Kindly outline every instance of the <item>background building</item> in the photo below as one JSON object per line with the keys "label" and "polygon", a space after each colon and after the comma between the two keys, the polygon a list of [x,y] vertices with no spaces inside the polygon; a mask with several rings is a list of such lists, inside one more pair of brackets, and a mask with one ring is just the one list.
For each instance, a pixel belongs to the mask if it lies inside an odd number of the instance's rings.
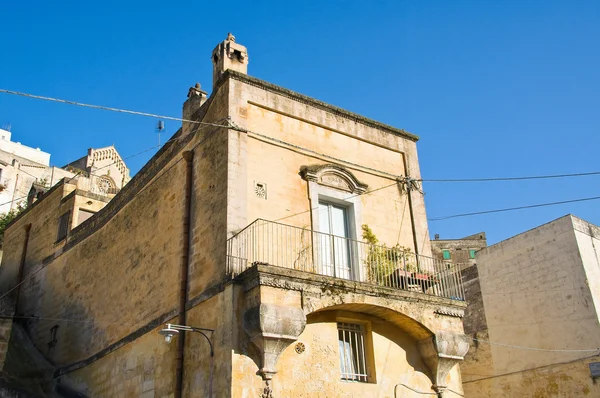
{"label": "background building", "polygon": [[[124,188],[92,217],[77,226],[73,221],[78,207],[95,194],[80,195],[67,181],[55,186],[7,229],[5,241],[11,249],[5,253],[0,274],[0,293],[17,301],[4,327],[19,319],[36,349],[53,367],[45,387],[53,392],[66,388],[88,396],[178,396],[253,397],[348,396],[359,397],[404,396],[413,392],[451,396],[462,392],[458,363],[469,348],[461,320],[466,306],[459,271],[431,257],[423,195],[406,187],[407,177],[420,179],[416,136],[246,75],[248,52],[231,34],[213,50],[213,90],[209,99],[198,84],[190,89],[183,107],[184,125]],[[206,328],[207,340],[194,333],[181,332],[169,346],[158,333],[168,323]],[[410,198],[412,226],[398,232],[398,223]],[[88,158],[70,165],[80,170],[93,164]],[[8,360],[15,345],[9,344],[4,371],[13,369]]]}
{"label": "background building", "polygon": [[487,247],[486,232],[481,232],[459,239],[440,239],[438,234],[435,235],[435,239],[431,241],[432,253],[434,258],[441,260],[449,264],[462,264],[466,267],[476,263],[476,253],[483,248]]}
{"label": "background building", "polygon": [[[477,253],[477,272],[464,271],[465,288],[474,292],[466,295],[470,305],[464,320],[466,332],[476,338],[465,361],[461,366],[466,395],[476,397],[536,396],[551,397],[600,396],[600,387],[590,374],[590,363],[600,363],[600,293],[600,228],[572,215],[568,215],[483,249]],[[477,300],[476,286],[481,290]]]}
{"label": "background building", "polygon": [[102,194],[106,193],[115,194],[130,180],[129,171],[117,151],[113,146],[97,149],[89,149],[87,155],[62,168],[50,166],[50,154],[42,151],[38,148],[33,148],[11,141],[12,133],[8,130],[0,129],[0,213],[5,213],[16,208],[19,204],[24,205],[33,203],[47,190],[53,186],[63,178],[71,178],[76,177],[89,179],[85,183],[81,180],[78,184],[90,192]]}

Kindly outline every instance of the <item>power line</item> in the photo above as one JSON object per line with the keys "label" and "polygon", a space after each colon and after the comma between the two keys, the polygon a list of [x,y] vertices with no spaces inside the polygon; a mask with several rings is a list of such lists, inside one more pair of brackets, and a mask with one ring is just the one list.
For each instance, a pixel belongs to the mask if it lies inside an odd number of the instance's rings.
{"label": "power line", "polygon": [[556,352],[596,352],[600,354],[600,348],[590,349],[549,349],[523,346],[506,344],[493,342],[486,340],[478,339],[473,337],[469,337],[471,340],[486,344],[510,348],[533,351]]}
{"label": "power line", "polygon": [[90,108],[103,110],[116,112],[162,119],[184,122],[202,125],[209,125],[218,126],[215,124],[167,116],[144,112],[141,112],[123,109],[98,105],[84,103],[56,98],[36,95],[32,94],[15,91],[4,89],[0,89],[0,93],[4,93],[14,95],[43,100],[48,101],[73,105]]}
{"label": "power line", "polygon": [[[171,142],[176,141],[182,138],[184,136],[180,135],[179,136],[172,138],[168,140],[163,144],[156,145],[148,148],[130,156],[122,158],[122,162],[129,159],[147,152],[153,149],[163,146],[163,147],[167,144]],[[97,172],[98,171],[116,164],[120,162],[120,159],[114,162],[104,166],[98,168],[93,171]],[[233,127],[231,126],[217,125],[220,123],[228,119],[227,118],[223,118],[218,120],[214,123],[209,124],[222,127]],[[99,177],[99,175],[90,173],[89,175]],[[199,130],[195,130],[194,133]]]}
{"label": "power line", "polygon": [[567,361],[534,367],[506,373],[501,374],[489,375],[483,375],[464,372],[460,373],[469,375],[484,376],[482,378],[467,381],[463,381],[463,384],[472,383],[484,380],[513,375],[519,374],[535,370],[549,368],[553,367],[572,363],[580,361],[591,358],[597,357],[597,354],[593,354],[591,355],[574,359]]}
{"label": "power line", "polygon": [[[119,108],[91,104],[74,101],[51,97],[43,96],[6,89],[0,89],[0,93],[15,95],[30,98],[85,107],[90,108],[135,115],[197,124],[204,125],[209,125],[217,127],[223,127],[216,124],[156,114],[145,112],[135,111]],[[539,179],[562,178],[596,175],[600,175],[600,171],[566,174],[531,176],[509,177],[500,177],[461,179],[420,179],[414,181],[431,182],[478,182],[501,181],[510,181]],[[283,141],[254,132],[234,125],[234,129],[253,134],[274,141],[278,141],[290,146],[297,147],[293,144]],[[363,168],[369,169],[363,165]]]}
{"label": "power line", "polygon": [[[154,146],[149,148],[148,148],[132,155],[126,157],[122,159],[124,161],[140,155],[158,147],[159,146]],[[28,198],[28,196],[22,196],[24,197],[17,198],[13,200],[3,203],[0,203],[0,206]],[[109,167],[119,162],[117,161],[115,162],[97,169],[94,171],[100,170],[104,168]],[[177,137],[175,138],[165,142],[166,145],[169,142],[174,141],[180,138],[181,137]],[[76,176],[70,178],[69,181],[71,180],[79,174],[74,175]],[[97,176],[99,176],[95,174],[91,174],[89,175]],[[37,177],[33,176],[31,177],[33,177],[37,179]],[[220,126],[223,127],[227,127],[225,126]]]}
{"label": "power line", "polygon": [[592,172],[576,173],[568,174],[546,175],[532,176],[510,177],[497,177],[483,178],[461,179],[421,179],[417,181],[425,182],[479,182],[502,181],[511,181],[526,180],[543,179],[560,178],[575,177],[595,175],[600,175],[600,171],[596,171]]}
{"label": "power line", "polygon": [[502,212],[533,208],[549,206],[557,205],[562,204],[580,202],[587,201],[596,200],[600,199],[600,195],[596,197],[585,198],[570,200],[538,204],[508,208],[498,209],[476,212],[457,214],[448,216],[432,218],[428,219],[430,221],[437,221],[444,220],[461,217]]}
{"label": "power line", "polygon": [[[6,292],[0,296],[0,300],[1,300],[22,284],[34,277],[37,273],[41,271],[51,264],[54,264],[54,262],[50,262],[44,265],[43,265],[35,271],[28,275],[29,276],[18,283]],[[135,196],[139,195],[142,192],[149,186],[156,182],[183,159],[183,157],[181,157],[177,160],[161,173],[153,178],[150,182],[145,185],[136,192]],[[190,151],[201,145],[212,136],[208,134],[190,149]],[[201,129],[209,126],[213,126],[212,122],[211,124],[207,124],[197,128],[189,134],[194,134]],[[228,123],[228,125],[213,125],[221,128],[232,128],[231,123]]]}
{"label": "power line", "polygon": [[[350,196],[343,199],[341,200],[348,200],[353,198],[359,196],[370,194],[380,190],[394,186],[398,184],[398,182],[394,182],[393,184],[387,185],[368,191]],[[272,221],[276,222],[302,214],[309,212],[312,210],[318,210],[318,207],[314,207],[307,210],[290,215],[274,220]]]}
{"label": "power line", "polygon": [[[135,111],[119,108],[98,105],[44,96],[4,89],[0,89],[0,93],[15,95],[30,98],[85,107],[90,108],[135,115],[197,124],[204,125],[209,125],[217,127],[223,127],[216,124],[156,114],[145,112]],[[420,179],[414,181],[431,182],[478,182],[501,181],[511,181],[540,179],[561,178],[600,175],[600,171],[566,174],[531,176],[509,177],[503,177],[452,179]],[[297,147],[293,144],[272,138],[234,125],[232,127],[236,130],[254,134],[261,137],[274,141],[278,141],[290,146]],[[363,165],[363,168],[369,169]],[[307,148],[300,148],[305,150]]]}

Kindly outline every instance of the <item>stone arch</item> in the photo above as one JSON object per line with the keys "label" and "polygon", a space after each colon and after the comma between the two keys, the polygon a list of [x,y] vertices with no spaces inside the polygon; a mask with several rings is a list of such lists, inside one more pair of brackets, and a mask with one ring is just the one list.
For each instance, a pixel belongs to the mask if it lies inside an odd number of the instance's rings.
{"label": "stone arch", "polygon": [[322,164],[318,165],[302,166],[300,170],[301,177],[307,181],[311,182],[315,182],[322,185],[349,192],[355,194],[359,194],[363,193],[367,190],[368,186],[357,179],[352,172],[338,165],[332,164]]}
{"label": "stone arch", "polygon": [[413,338],[418,341],[432,337],[435,333],[424,325],[415,319],[405,314],[386,307],[376,305],[360,303],[346,303],[325,307],[307,314],[307,323],[311,323],[312,319],[317,315],[333,311],[343,311],[369,315],[383,320],[389,323]]}
{"label": "stone arch", "polygon": [[469,348],[468,340],[461,330],[448,330],[448,324],[435,315],[447,309],[442,301],[434,300],[430,303],[421,302],[410,292],[403,292],[404,299],[397,297],[393,300],[382,295],[374,296],[347,291],[343,292],[334,288],[329,290],[325,289],[321,295],[310,297],[305,297],[303,301],[303,309],[309,321],[311,314],[330,311],[341,310],[366,314],[385,320],[413,338],[418,347],[421,357],[431,372],[432,388],[441,395],[446,388],[447,376],[456,363],[464,358]]}

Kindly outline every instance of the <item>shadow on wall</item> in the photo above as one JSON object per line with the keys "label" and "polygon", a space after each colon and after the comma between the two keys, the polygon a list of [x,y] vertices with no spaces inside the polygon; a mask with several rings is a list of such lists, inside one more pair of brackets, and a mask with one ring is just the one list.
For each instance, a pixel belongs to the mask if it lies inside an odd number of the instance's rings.
{"label": "shadow on wall", "polygon": [[365,321],[370,323],[375,345],[381,339],[376,337],[381,337],[387,341],[387,346],[384,351],[381,347],[375,347],[376,355],[385,355],[384,365],[381,371],[383,374],[388,369],[394,367],[398,358],[394,358],[395,362],[390,360],[391,349],[394,344],[399,347],[406,353],[404,359],[409,366],[413,368],[415,373],[421,373],[431,381],[433,378],[431,372],[427,366],[423,361],[417,345],[417,341],[404,330],[381,318],[362,312],[357,312],[330,310],[326,310],[307,315],[307,324],[328,323],[332,323],[336,324],[340,318],[345,319],[344,314],[350,319],[355,318],[360,321]]}

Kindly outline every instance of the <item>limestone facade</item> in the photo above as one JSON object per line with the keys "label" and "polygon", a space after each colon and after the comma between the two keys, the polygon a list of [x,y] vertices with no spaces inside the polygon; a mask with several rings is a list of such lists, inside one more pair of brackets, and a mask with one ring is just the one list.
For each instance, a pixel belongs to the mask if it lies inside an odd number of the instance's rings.
{"label": "limestone facade", "polygon": [[[47,236],[57,226],[61,204],[73,188],[65,184],[48,195],[8,228],[5,239],[15,248],[5,255],[0,276],[0,292],[6,292],[23,280],[15,313],[30,315],[27,326],[34,345],[57,366],[52,382],[86,396],[201,397],[392,397],[423,393],[449,397],[463,392],[458,364],[470,347],[462,326],[465,307],[460,284],[451,284],[456,274],[439,272],[431,256],[423,196],[404,190],[403,177],[420,178],[416,136],[246,75],[247,51],[230,36],[214,51],[215,80],[210,98],[198,86],[191,88],[183,108],[184,122],[181,129],[112,200],[59,243]],[[207,341],[196,333],[180,332],[169,346],[158,333],[166,324],[181,324],[208,329],[214,357]],[[417,239],[409,228],[398,229],[410,193]],[[362,226],[367,224],[383,246],[363,244]],[[61,319],[78,320],[78,327],[67,326]],[[27,236],[35,227],[46,231]],[[426,242],[423,247],[414,247],[414,242]]]}
{"label": "limestone facade", "polygon": [[16,208],[20,205],[25,206],[32,203],[46,191],[64,178],[81,180],[77,183],[81,189],[97,194],[115,194],[130,180],[129,171],[119,154],[113,146],[99,149],[89,149],[87,155],[61,168],[50,165],[50,154],[42,151],[38,148],[33,148],[11,141],[12,133],[7,130],[0,129],[0,213],[5,213]]}
{"label": "limestone facade", "polygon": [[600,347],[600,256],[597,249],[600,244],[600,228],[574,216],[568,215],[478,251],[476,271],[470,274],[464,288],[472,290],[471,298],[468,293],[469,306],[480,310],[467,311],[465,318],[465,331],[476,339],[461,368],[466,395],[474,397],[504,397],[508,396],[553,397],[600,396],[600,388],[590,373],[590,363],[600,363],[599,351],[595,348]]}

